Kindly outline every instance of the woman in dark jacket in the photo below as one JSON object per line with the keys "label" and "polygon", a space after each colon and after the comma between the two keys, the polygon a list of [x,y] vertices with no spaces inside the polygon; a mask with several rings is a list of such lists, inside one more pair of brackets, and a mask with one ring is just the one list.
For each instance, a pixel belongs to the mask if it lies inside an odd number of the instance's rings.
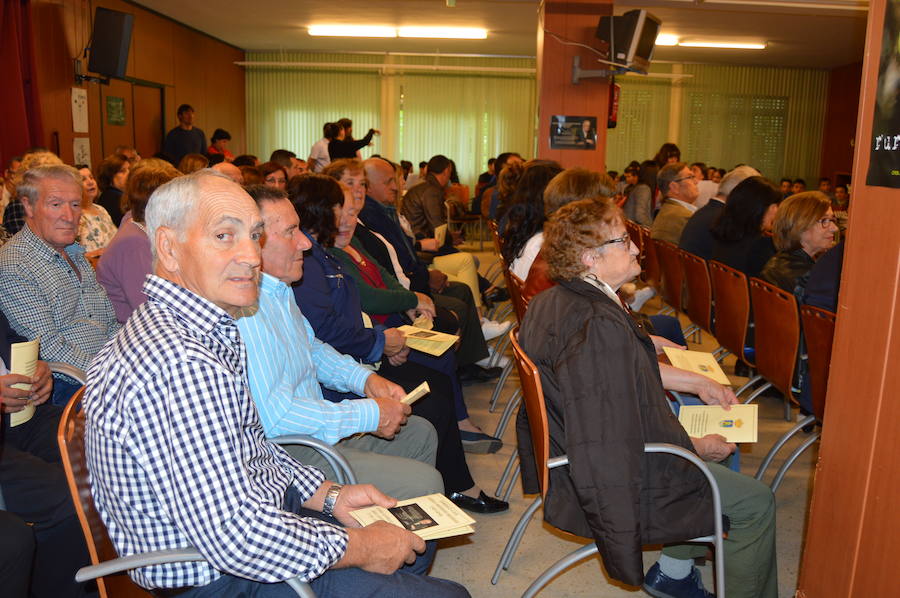
{"label": "woman in dark jacket", "polygon": [[[676,542],[712,532],[710,488],[700,472],[678,457],[642,453],[645,442],[668,442],[694,451],[706,460],[720,460],[736,448],[717,435],[690,439],[665,402],[664,388],[694,392],[706,403],[728,405],[736,402],[733,393],[702,376],[659,365],[653,342],[623,308],[615,293],[619,286],[639,275],[638,251],[627,235],[621,211],[610,203],[581,200],[560,208],[546,224],[544,250],[550,274],[560,284],[534,297],[523,322],[519,341],[540,371],[550,429],[550,456],[568,455],[569,467],[552,469],[543,517],[553,525],[580,535],[594,538],[609,576],[631,585],[641,584],[653,596],[707,596],[689,558],[705,551],[705,547],[667,546],[659,562],[642,575],[642,544]],[[730,598],[774,598],[777,594],[775,554],[774,501],[770,490],[756,481],[714,463],[708,463],[723,495],[723,509],[731,524],[724,551],[726,594]],[[520,411],[517,425],[523,480],[529,492],[536,473],[524,409]]]}
{"label": "woman in dark jacket", "polygon": [[121,154],[112,154],[104,159],[96,169],[95,177],[101,192],[95,203],[103,207],[109,214],[114,224],[119,228],[123,215],[121,200],[129,174],[131,165],[127,157]]}
{"label": "woman in dark jacket", "polygon": [[792,195],[781,203],[773,225],[774,244],[778,252],[767,262],[760,275],[762,279],[796,295],[798,300],[802,300],[808,274],[818,256],[834,245],[837,228],[836,221],[829,198],[820,192],[812,191]]}
{"label": "woman in dark jacket", "polygon": [[780,191],[761,176],[753,176],[744,180],[735,187],[728,196],[724,207],[711,229],[714,241],[712,258],[742,272],[748,277],[758,277],[763,267],[775,253],[775,247],[770,236],[765,233],[771,230],[781,196]]}

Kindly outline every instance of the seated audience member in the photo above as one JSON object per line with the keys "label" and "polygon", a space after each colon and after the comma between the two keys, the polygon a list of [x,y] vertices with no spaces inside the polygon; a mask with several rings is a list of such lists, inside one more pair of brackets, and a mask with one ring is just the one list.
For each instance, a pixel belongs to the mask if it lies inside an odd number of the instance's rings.
{"label": "seated audience member", "polygon": [[426,161],[421,161],[418,165],[418,170],[416,173],[412,173],[407,177],[405,181],[407,189],[411,188],[417,184],[424,179],[426,175],[427,163]]}
{"label": "seated audience member", "polygon": [[100,192],[90,168],[85,165],[75,165],[81,176],[83,188],[82,213],[80,221],[77,242],[84,248],[85,252],[90,252],[105,248],[116,234],[117,228],[106,209],[94,202]]}
{"label": "seated audience member", "polygon": [[623,209],[625,214],[628,219],[642,226],[651,227],[653,219],[652,214],[653,199],[658,169],[654,161],[646,161],[640,165],[635,177],[633,168],[631,170],[634,181],[633,186],[628,193]]}
{"label": "seated audience member", "polygon": [[255,155],[243,154],[236,157],[232,162],[232,164],[240,168],[246,166],[257,167],[260,163],[259,159]]}
{"label": "seated audience member", "polygon": [[[234,318],[257,301],[262,221],[254,201],[236,184],[216,172],[203,171],[173,180],[155,191],[146,209],[146,223],[154,257],[154,275],[147,278],[144,290],[149,298],[93,361],[85,394],[86,452],[94,501],[120,554],[195,546],[206,561],[154,565],[128,572],[137,584],[162,594],[186,596],[290,595],[283,583],[294,576],[309,582],[318,596],[467,596],[460,585],[397,569],[426,548],[421,539],[403,529],[380,523],[358,528],[348,511],[373,504],[391,506],[396,502],[370,485],[339,485],[326,480],[319,470],[296,463],[283,449],[267,441],[247,387],[244,360],[246,350]],[[428,556],[419,559],[414,572],[425,572]],[[301,516],[301,512],[321,511],[321,516]]]}
{"label": "seated audience member", "polygon": [[752,176],[759,176],[759,172],[748,166],[739,166],[727,174],[718,186],[718,191],[712,199],[692,215],[683,228],[679,243],[679,247],[706,260],[712,259],[714,240],[711,230],[712,226],[724,209],[730,193],[743,180]]}
{"label": "seated audience member", "polygon": [[[84,371],[101,346],[118,330],[114,311],[105,291],[97,281],[94,270],[85,258],[83,249],[75,241],[81,212],[82,190],[81,175],[74,168],[63,165],[37,167],[26,172],[17,190],[26,211],[26,226],[0,249],[0,306],[16,333],[28,339],[40,338],[40,354],[42,359],[66,363]],[[78,386],[57,377],[52,400],[53,404],[65,404]]]}
{"label": "seated audience member", "polygon": [[143,287],[146,277],[153,272],[150,240],[147,236],[144,215],[146,205],[154,189],[182,174],[165,160],[149,159],[137,166],[129,178],[123,198],[130,217],[123,219],[123,223],[97,264],[96,273],[97,279],[106,291],[119,323],[125,323],[135,309],[146,301]]}
{"label": "seated audience member", "polygon": [[231,163],[234,159],[234,155],[227,147],[231,137],[230,133],[224,129],[218,128],[214,132],[211,138],[211,144],[207,149],[207,155],[218,154],[224,156],[224,161]]}
{"label": "seated audience member", "polygon": [[776,251],[770,233],[781,196],[779,191],[762,176],[751,176],[738,184],[731,192],[721,213],[712,226],[713,248],[711,258],[742,272],[748,277],[758,277],[762,269]]}
{"label": "seated audience member", "polygon": [[286,190],[286,186],[288,181],[287,171],[284,167],[277,163],[269,161],[259,166],[258,169],[263,179],[263,185],[282,191]]}
{"label": "seated audience member", "polygon": [[837,303],[842,271],[842,266],[844,251],[844,242],[842,239],[838,244],[825,252],[810,269],[803,299],[803,303],[836,313],[837,309]]}
{"label": "seated audience member", "polygon": [[307,172],[307,166],[305,161],[297,159],[295,152],[284,149],[279,149],[272,152],[269,161],[283,167],[286,173],[286,180],[289,181],[294,177]]}
{"label": "seated audience member", "polygon": [[340,127],[337,123],[325,123],[323,126],[323,138],[316,142],[311,148],[307,163],[310,172],[318,173],[322,172],[331,161],[328,151],[329,142],[338,136]]}
{"label": "seated audience member", "polygon": [[793,195],[794,194],[801,193],[806,191],[806,185],[805,180],[801,178],[798,178],[793,181],[791,189]]}
{"label": "seated audience member", "polygon": [[[495,512],[508,509],[507,503],[489,498],[474,484],[465,461],[458,420],[461,400],[461,390],[457,398],[458,385],[454,386],[454,371],[442,368],[444,362],[428,358],[419,362],[406,344],[404,334],[395,328],[376,323],[366,326],[357,284],[336,258],[325,250],[334,243],[337,214],[335,207],[343,202],[343,194],[338,183],[329,177],[321,175],[308,175],[293,181],[291,199],[297,211],[304,232],[311,242],[310,259],[304,261],[304,275],[300,283],[292,289],[298,305],[308,319],[318,339],[329,344],[335,349],[364,363],[377,364],[379,374],[410,391],[426,379],[430,384],[431,394],[413,404],[413,413],[429,420],[437,430],[439,439],[436,466],[443,476],[446,493],[462,507],[482,512]],[[324,396],[330,400],[338,400],[349,396],[324,388]],[[481,443],[487,449],[497,440],[482,434]]]}
{"label": "seated audience member", "polygon": [[137,164],[142,159],[140,155],[137,151],[133,146],[123,145],[117,145],[113,151],[113,154],[120,154],[125,156],[133,166]]}
{"label": "seated audience member", "polygon": [[245,166],[247,165],[238,167],[242,176],[243,184],[246,186],[264,184],[264,179],[259,169],[253,166]]}
{"label": "seated audience member", "polygon": [[416,239],[435,238],[435,229],[447,222],[444,193],[450,181],[451,171],[451,161],[443,155],[436,155],[430,159],[426,168],[425,178],[409,189],[404,197],[402,205],[402,213],[409,222]]}
{"label": "seated audience member", "polygon": [[226,163],[223,154],[219,154],[213,153],[215,154],[208,154],[204,157],[206,157],[208,161],[206,168],[211,168],[217,165],[222,163]]}
{"label": "seated audience member", "polygon": [[525,163],[523,172],[517,183],[510,206],[504,215],[500,225],[502,243],[501,252],[511,271],[522,280],[526,278],[531,265],[540,249],[541,237],[536,237],[542,229],[545,218],[544,192],[549,182],[564,170],[556,161],[533,160]]}
{"label": "seated audience member", "polygon": [[694,204],[698,209],[702,209],[719,191],[719,184],[708,179],[708,170],[706,164],[701,162],[695,162],[690,165],[691,170],[694,175],[697,182],[698,192],[698,197]]}
{"label": "seated audience member", "polygon": [[244,184],[243,176],[240,168],[239,168],[228,162],[221,162],[211,167],[212,169],[225,175],[237,184],[242,185]]}
{"label": "seated audience member", "polygon": [[818,184],[818,191],[822,193],[827,196],[830,200],[834,201],[835,195],[831,181],[828,177],[820,177]]}
{"label": "seated audience member", "polygon": [[722,178],[725,174],[724,169],[719,169],[714,167],[710,167],[708,171],[708,179],[716,183],[716,184],[720,183]]}
{"label": "seated audience member", "polygon": [[[438,438],[432,425],[421,417],[409,417],[410,407],[400,402],[406,393],[401,388],[315,338],[312,328],[295,303],[289,287],[303,276],[303,251],[312,246],[300,229],[296,211],[284,193],[261,186],[247,189],[259,207],[266,230],[261,241],[262,272],[258,306],[241,310],[237,324],[247,348],[248,383],[267,437],[289,434],[306,434],[333,445],[348,460],[360,482],[373,484],[389,495],[402,499],[443,492],[443,481],[434,467]],[[319,468],[329,476],[334,474],[326,460],[315,449],[292,445],[284,448],[299,462]],[[370,398],[331,403],[323,398],[319,383],[334,389]]]}
{"label": "seated audience member", "polygon": [[697,199],[698,191],[694,176],[686,164],[678,162],[668,164],[661,168],[657,177],[660,194],[664,199],[662,205],[651,226],[651,238],[667,241],[677,245],[680,239],[682,231],[687,222],[696,210],[694,203]]}
{"label": "seated audience member", "polygon": [[204,154],[192,153],[191,154],[187,154],[178,162],[178,170],[184,174],[189,174],[205,168],[209,165],[209,160]]}
{"label": "seated audience member", "polygon": [[329,157],[331,161],[337,160],[343,158],[352,158],[357,157],[357,152],[370,144],[374,135],[380,135],[380,131],[370,128],[366,135],[362,139],[356,140],[352,138],[352,123],[348,126],[342,126],[339,120],[339,129],[336,136],[329,141],[328,148]]}
{"label": "seated audience member", "polygon": [[5,209],[3,217],[3,227],[9,235],[14,235],[25,226],[26,218],[25,207],[20,195],[15,189],[21,184],[24,173],[33,168],[46,165],[60,165],[64,163],[54,154],[47,151],[39,151],[26,154],[23,158],[12,177],[12,182],[14,191],[12,199]]}
{"label": "seated audience member", "polygon": [[667,164],[675,164],[681,162],[681,154],[680,150],[676,144],[668,142],[661,145],[660,149],[654,157],[654,161],[660,169],[664,168]]}
{"label": "seated audience member", "polygon": [[484,188],[480,197],[481,213],[492,220],[498,221],[504,208],[509,206],[503,206],[504,201],[510,196],[522,171],[513,168],[507,175],[507,181],[505,193],[501,189],[501,181],[503,173],[507,166],[515,164],[521,165],[524,161],[518,153],[512,152],[504,152],[497,156],[494,166],[494,177]]}
{"label": "seated audience member", "polygon": [[782,195],[782,199],[786,199],[792,192],[792,185],[793,181],[789,178],[781,178],[779,189]]}
{"label": "seated audience member", "polygon": [[773,223],[774,242],[777,252],[765,265],[759,275],[762,279],[786,291],[794,293],[798,300],[802,300],[808,274],[819,255],[832,247],[837,229],[836,222],[830,200],[823,194],[816,191],[796,193],[780,204]]}
{"label": "seated audience member", "polygon": [[[8,373],[11,343],[26,340],[13,334],[4,315],[0,312],[0,410],[3,414],[0,432],[0,491],[6,508],[0,514],[0,578],[3,584],[3,595],[18,598],[28,596],[38,598],[72,598],[91,595],[74,579],[75,571],[91,562],[74,508],[63,469],[56,437],[62,408],[47,403],[51,393],[52,379],[46,363],[39,360],[33,378]],[[36,409],[29,420],[14,427],[10,425],[9,414],[22,412],[30,402]],[[30,390],[15,389],[12,384],[31,384]]]}
{"label": "seated audience member", "polygon": [[837,184],[834,189],[834,197],[832,200],[832,207],[835,212],[848,212],[850,198],[847,185],[843,184]]}
{"label": "seated audience member", "polygon": [[122,154],[112,154],[103,160],[96,170],[96,179],[101,192],[96,202],[106,210],[117,227],[121,225],[123,214],[121,207],[121,198],[130,172],[131,162]]}
{"label": "seated audience member", "polygon": [[[377,158],[370,158],[364,162],[368,192],[358,218],[368,229],[381,235],[393,246],[404,274],[410,281],[409,289],[431,295],[436,305],[456,314],[460,324],[460,343],[456,353],[463,381],[489,381],[501,375],[499,368],[483,368],[476,363],[490,357],[474,293],[466,284],[450,281],[447,275],[438,269],[429,270],[419,258],[412,240],[404,233],[397,210],[398,190],[394,169],[387,161]],[[382,267],[388,270],[392,269],[392,264],[381,262]]]}
{"label": "seated audience member", "polygon": [[2,178],[3,184],[0,188],[0,215],[4,211],[6,207],[15,198],[15,187],[14,178],[15,174],[22,162],[22,156],[12,156],[7,163]]}
{"label": "seated audience member", "polygon": [[[582,200],[560,208],[545,226],[544,256],[558,285],[534,298],[524,319],[519,337],[522,347],[539,369],[544,390],[550,433],[550,456],[568,455],[569,467],[551,470],[549,488],[544,505],[544,519],[563,530],[595,539],[607,574],[623,583],[642,586],[649,594],[659,597],[709,597],[692,560],[708,551],[703,545],[667,545],[656,565],[643,575],[641,544],[669,544],[713,532],[711,491],[703,474],[686,461],[668,456],[642,453],[645,442],[673,443],[709,461],[719,461],[736,449],[717,434],[691,439],[671,413],[663,388],[677,388],[694,375],[658,364],[653,340],[633,322],[615,294],[621,284],[639,275],[638,250],[628,237],[621,212],[613,203]],[[773,493],[759,482],[712,462],[707,463],[721,490],[724,511],[730,522],[724,553],[726,594],[730,598],[776,598],[778,585],[775,552],[775,507]],[[517,429],[525,492],[536,492],[536,473],[525,409],[520,409]],[[727,406],[738,402],[732,392],[714,383],[699,395],[705,403]]]}

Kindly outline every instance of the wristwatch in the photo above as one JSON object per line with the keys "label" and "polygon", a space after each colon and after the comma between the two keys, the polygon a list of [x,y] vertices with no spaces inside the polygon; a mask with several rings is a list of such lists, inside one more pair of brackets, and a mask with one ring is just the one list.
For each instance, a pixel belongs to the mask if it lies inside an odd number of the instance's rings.
{"label": "wristwatch", "polygon": [[332,484],[326,493],[323,505],[322,513],[327,516],[332,517],[334,516],[334,509],[336,501],[343,487],[341,484]]}

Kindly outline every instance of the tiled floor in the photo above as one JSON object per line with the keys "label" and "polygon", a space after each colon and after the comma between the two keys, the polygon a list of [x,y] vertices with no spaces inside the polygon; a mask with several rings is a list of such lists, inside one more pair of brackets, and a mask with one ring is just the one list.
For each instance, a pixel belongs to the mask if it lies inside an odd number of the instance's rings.
{"label": "tiled floor", "polygon": [[[534,578],[550,564],[585,541],[556,532],[541,522],[540,512],[533,518],[511,567],[500,578],[498,585],[491,585],[490,579],[500,553],[515,522],[533,498],[523,496],[517,484],[510,500],[510,510],[506,514],[477,516],[476,534],[442,542],[431,574],[464,583],[474,597],[519,597]],[[813,445],[793,466],[777,493],[779,588],[781,597],[793,596],[796,586],[815,462],[817,445]],[[575,566],[551,582],[540,595],[550,597],[597,597],[644,596],[641,590],[612,582],[606,577],[598,558],[594,557]],[[760,403],[760,440],[755,445],[745,446],[741,456],[742,472],[752,475],[774,441],[792,425],[784,420],[781,399],[763,397]],[[492,493],[515,444],[514,427],[511,423],[503,436],[505,446],[494,455],[468,455],[468,462],[477,483]],[[493,432],[507,398],[517,386],[519,380],[514,375],[507,383],[497,411],[489,414],[488,405],[492,389],[489,385],[477,385],[466,388],[466,400],[472,419],[489,432]],[[769,469],[767,484],[790,450],[802,440],[794,439]],[[658,551],[647,548],[644,555],[645,566],[649,567],[658,558]],[[701,568],[707,588],[712,589],[712,564]],[[709,351],[716,347],[714,341],[705,334],[699,347]],[[488,253],[478,253],[483,271],[494,257]],[[654,297],[643,310],[655,314],[660,304]],[[725,359],[725,372],[731,374],[734,358]],[[736,387],[746,380],[733,378]]]}

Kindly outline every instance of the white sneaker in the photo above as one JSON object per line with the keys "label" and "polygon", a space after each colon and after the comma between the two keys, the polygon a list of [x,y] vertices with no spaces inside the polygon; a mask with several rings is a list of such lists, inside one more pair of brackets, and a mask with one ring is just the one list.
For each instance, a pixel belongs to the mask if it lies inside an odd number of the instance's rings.
{"label": "white sneaker", "polygon": [[656,293],[653,287],[647,286],[635,292],[633,301],[630,304],[630,308],[634,311],[639,311],[648,300],[653,297]]}
{"label": "white sneaker", "polygon": [[508,332],[514,323],[510,321],[499,322],[483,319],[481,327],[485,341],[489,341],[502,335]]}
{"label": "white sneaker", "polygon": [[497,356],[495,348],[491,345],[489,348],[489,356],[474,363],[477,365],[484,368],[491,367],[498,367],[505,368],[510,363],[510,359],[504,355]]}

